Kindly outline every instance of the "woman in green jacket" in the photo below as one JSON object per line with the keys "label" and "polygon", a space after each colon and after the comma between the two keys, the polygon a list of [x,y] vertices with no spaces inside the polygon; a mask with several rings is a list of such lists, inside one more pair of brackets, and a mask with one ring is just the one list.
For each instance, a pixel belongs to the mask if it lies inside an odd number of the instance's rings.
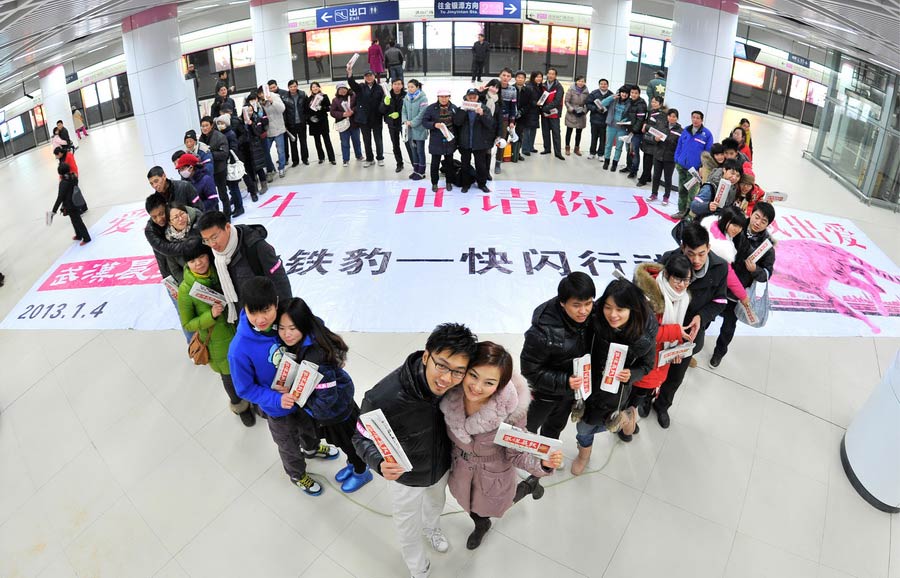
{"label": "woman in green jacket", "polygon": [[198,332],[201,342],[206,343],[209,351],[209,367],[220,376],[225,390],[229,398],[231,411],[239,416],[246,427],[254,426],[255,420],[251,405],[237,395],[232,381],[227,357],[230,344],[235,334],[235,327],[227,322],[227,316],[223,315],[224,309],[222,305],[211,305],[190,295],[191,288],[196,282],[218,292],[222,291],[215,267],[211,266],[212,260],[211,250],[206,245],[199,245],[188,252],[185,256],[184,276],[178,292],[178,306],[180,318],[183,328],[189,332]]}

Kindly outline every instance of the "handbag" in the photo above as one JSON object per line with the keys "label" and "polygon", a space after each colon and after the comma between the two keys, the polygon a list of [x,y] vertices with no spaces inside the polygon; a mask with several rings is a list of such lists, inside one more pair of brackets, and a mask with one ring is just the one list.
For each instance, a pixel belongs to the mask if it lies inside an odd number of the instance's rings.
{"label": "handbag", "polygon": [[80,187],[76,184],[73,189],[72,197],[72,201],[73,205],[77,208],[81,208],[86,206],[86,202]]}
{"label": "handbag", "polygon": [[[735,313],[738,320],[745,324],[755,328],[760,328],[765,326],[767,322],[770,310],[770,305],[768,283],[760,283],[755,280],[747,292],[750,306],[749,308],[753,319],[740,301],[735,308]],[[760,285],[765,287],[760,291]]]}
{"label": "handbag", "polygon": [[233,161],[227,165],[227,171],[226,180],[231,182],[240,180],[247,174],[243,163],[236,155],[233,150],[229,152]]}
{"label": "handbag", "polygon": [[345,131],[350,128],[350,119],[346,118],[336,122],[334,125],[335,130],[340,133]]}
{"label": "handbag", "polygon": [[188,353],[190,358],[194,361],[195,365],[207,365],[209,362],[209,353],[208,346],[212,332],[212,328],[210,328],[205,342],[200,339],[200,332],[198,331],[193,334],[188,347]]}

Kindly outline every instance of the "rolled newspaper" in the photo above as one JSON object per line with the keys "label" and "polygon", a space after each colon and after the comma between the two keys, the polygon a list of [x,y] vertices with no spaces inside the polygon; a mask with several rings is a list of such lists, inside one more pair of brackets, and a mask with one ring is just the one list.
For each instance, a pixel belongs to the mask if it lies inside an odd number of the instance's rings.
{"label": "rolled newspaper", "polygon": [[359,53],[354,53],[351,57],[346,65],[348,69],[352,69],[356,62],[359,58]]}
{"label": "rolled newspaper", "polygon": [[442,134],[447,141],[450,142],[454,140],[454,135],[444,123],[439,129]]}
{"label": "rolled newspaper", "polygon": [[659,352],[658,363],[658,368],[671,363],[679,357],[687,357],[693,354],[694,342],[686,342],[671,348],[664,349]]}
{"label": "rolled newspaper", "polygon": [[545,91],[538,100],[536,104],[538,105],[536,106],[543,106],[548,99],[551,92]]}
{"label": "rolled newspaper", "polygon": [[755,264],[759,261],[766,252],[767,252],[774,247],[771,242],[767,237],[760,245],[757,249],[752,252],[748,258]]}
{"label": "rolled newspaper", "polygon": [[722,178],[719,182],[714,197],[713,202],[721,206],[723,202],[727,197],[732,185],[728,180]]}
{"label": "rolled newspaper", "polygon": [[620,382],[616,377],[624,367],[628,350],[628,346],[611,342],[609,349],[606,364],[603,373],[603,379],[601,385],[601,390],[614,394],[618,393]]}
{"label": "rolled newspaper", "polygon": [[351,105],[349,101],[350,100],[346,100],[342,102],[342,106],[346,112],[350,112],[351,110]]}
{"label": "rolled newspaper", "polygon": [[413,467],[389,423],[380,408],[360,415],[359,419],[365,436],[373,442],[385,461],[402,466],[406,472],[412,471]]}
{"label": "rolled newspaper", "polygon": [[562,443],[558,440],[533,433],[513,426],[507,423],[501,423],[494,438],[494,443],[501,446],[517,450],[534,455],[542,459],[548,459],[550,454],[561,447]]}

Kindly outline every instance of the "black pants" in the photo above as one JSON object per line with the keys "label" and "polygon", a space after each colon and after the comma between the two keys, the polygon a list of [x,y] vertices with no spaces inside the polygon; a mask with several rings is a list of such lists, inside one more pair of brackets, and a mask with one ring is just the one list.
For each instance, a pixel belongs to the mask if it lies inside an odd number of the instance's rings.
{"label": "black pants", "polygon": [[601,124],[603,125],[591,123],[591,134],[590,147],[589,151],[591,155],[596,155],[603,156],[605,150],[606,140],[606,124]]}
{"label": "black pants", "polygon": [[325,132],[324,134],[313,134],[318,160],[322,161],[325,157],[325,152],[323,152],[323,141],[325,151],[327,151],[327,157],[330,162],[335,163],[335,155],[329,132]]}
{"label": "black pants", "polygon": [[223,212],[228,220],[230,220],[231,212],[230,201],[227,189],[227,172],[223,171],[224,172],[214,173],[214,180],[219,198],[220,204]]}
{"label": "black pants", "polygon": [[237,395],[232,379],[230,374],[220,374],[221,381],[231,403],[231,404],[236,405],[241,404],[243,400]]}
{"label": "black pants", "polygon": [[489,169],[489,161],[490,157],[484,151],[467,149],[460,148],[460,156],[462,171],[471,168],[471,157],[474,156],[475,172],[475,182],[478,187],[482,188],[486,186]]}
{"label": "black pants", "polygon": [[407,155],[412,163],[412,156],[410,150],[410,146],[408,142],[401,147],[401,127],[399,126],[389,125],[388,128],[391,141],[393,154],[395,157],[395,161],[398,168],[402,168],[404,163],[403,161],[402,150],[405,148]]}
{"label": "black pants", "polygon": [[628,400],[625,407],[634,407],[639,408],[643,405],[648,410],[653,400],[655,390],[633,386],[631,389]]}
{"label": "black pants", "polygon": [[565,138],[565,143],[566,147],[569,147],[573,130],[574,130],[575,134],[575,142],[574,146],[577,148],[580,147],[581,138],[583,129],[580,128],[574,129],[571,127],[567,127]]}
{"label": "black pants", "polygon": [[[309,162],[309,152],[307,140],[307,129],[306,124],[287,125],[287,130],[297,138],[292,141],[288,136],[289,146],[284,149],[290,153],[286,156],[293,159],[293,165],[301,161],[305,164]],[[298,142],[300,155],[298,156]]]}
{"label": "black pants", "polygon": [[532,394],[532,401],[527,410],[526,428],[531,432],[559,440],[560,435],[563,430],[570,415],[572,406],[574,402],[574,397],[558,399],[543,399]]}
{"label": "black pants", "polygon": [[734,336],[737,324],[736,310],[737,302],[729,301],[725,308],[721,314],[723,320],[719,335],[715,344],[714,354],[723,357],[727,354],[728,348]]}
{"label": "black pants", "polygon": [[476,80],[481,81],[484,70],[485,61],[473,60],[472,63],[472,80],[474,81]]}
{"label": "black pants", "polygon": [[306,472],[306,460],[302,447],[311,450],[318,446],[318,437],[312,448],[303,443],[309,441],[309,427],[311,418],[301,408],[283,417],[276,417],[268,416],[267,421],[271,435],[278,448],[284,470],[293,481],[302,478]]}
{"label": "black pants", "polygon": [[[440,176],[440,167],[443,160],[444,170],[446,181],[452,183],[456,182],[455,178],[455,174],[453,170],[453,153],[446,155],[431,155],[430,173],[432,184],[437,186]],[[486,162],[486,155],[482,154],[480,155],[485,158],[485,164]]]}
{"label": "black pants", "polygon": [[229,190],[230,199],[234,206],[234,212],[239,212],[243,210],[242,193],[240,189],[240,179],[235,181],[227,181],[227,185]]}
{"label": "black pants", "polygon": [[526,127],[524,126],[522,122],[518,122],[515,126],[515,132],[518,137],[518,142],[513,143],[512,154],[512,162],[518,162],[518,160],[522,158],[523,147],[525,136]]}
{"label": "black pants", "polygon": [[353,465],[355,473],[360,474],[366,471],[366,463],[357,454],[352,443],[353,436],[356,431],[356,425],[358,416],[358,412],[354,412],[347,420],[336,424],[318,426],[327,441],[341,449],[347,457],[347,461]]}
{"label": "black pants", "polygon": [[672,187],[672,178],[675,167],[675,161],[665,161],[655,158],[654,163],[652,186],[652,195],[657,197],[661,176],[664,177],[664,184],[665,188],[664,195],[664,199],[668,200]]}
{"label": "black pants", "polygon": [[653,155],[648,153],[644,153],[643,164],[643,169],[641,174],[638,180],[643,183],[647,183],[651,181],[654,159]]}
{"label": "black pants", "polygon": [[71,221],[76,237],[81,240],[88,242],[92,240],[86,226],[85,225],[81,216],[81,211],[75,208],[73,208],[66,211]]}
{"label": "black pants", "polygon": [[675,394],[682,383],[685,375],[690,365],[690,360],[695,354],[700,352],[703,348],[705,337],[705,329],[701,329],[696,338],[692,356],[683,358],[681,364],[671,364],[666,379],[661,385],[659,395],[656,402],[660,408],[667,410],[673,403]]}
{"label": "black pants", "polygon": [[[376,127],[362,126],[361,129],[362,138],[366,154],[366,161],[371,162],[374,160],[382,161],[384,159],[383,152],[382,123],[379,123]],[[375,154],[373,158],[372,141],[374,136]]]}
{"label": "black pants", "polygon": [[560,128],[560,118],[541,117],[541,125],[543,141],[543,152],[547,153],[551,152],[551,142],[556,155],[561,155]]}
{"label": "black pants", "polygon": [[643,133],[632,133],[632,137],[631,142],[627,144],[628,149],[627,166],[628,166],[630,175],[635,175],[640,167],[641,155],[641,151],[640,149],[643,138]]}

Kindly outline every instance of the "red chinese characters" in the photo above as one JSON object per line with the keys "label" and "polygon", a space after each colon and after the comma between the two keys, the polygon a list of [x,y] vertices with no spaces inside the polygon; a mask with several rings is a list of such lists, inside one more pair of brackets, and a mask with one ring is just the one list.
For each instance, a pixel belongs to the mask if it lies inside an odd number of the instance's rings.
{"label": "red chinese characters", "polygon": [[155,260],[152,256],[136,256],[86,261],[62,264],[48,276],[44,283],[39,287],[37,291],[47,291],[137,285],[161,283],[162,280]]}

